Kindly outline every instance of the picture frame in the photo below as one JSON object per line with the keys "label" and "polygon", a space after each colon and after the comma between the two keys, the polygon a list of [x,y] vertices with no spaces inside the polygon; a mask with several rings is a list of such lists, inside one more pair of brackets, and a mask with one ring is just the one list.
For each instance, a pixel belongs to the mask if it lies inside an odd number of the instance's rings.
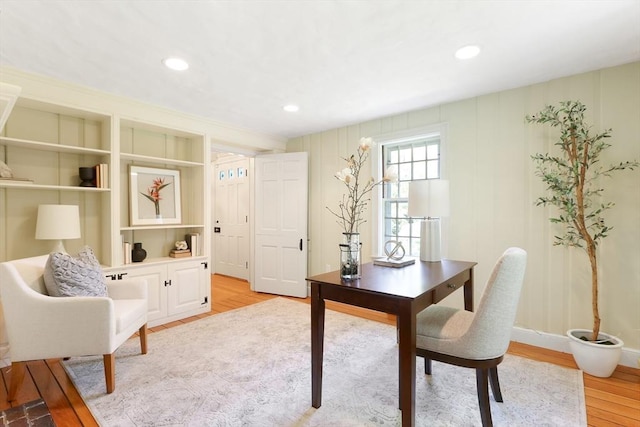
{"label": "picture frame", "polygon": [[131,226],[142,225],[173,224],[181,224],[181,196],[180,171],[176,170],[145,167],[129,165],[130,189],[130,222]]}

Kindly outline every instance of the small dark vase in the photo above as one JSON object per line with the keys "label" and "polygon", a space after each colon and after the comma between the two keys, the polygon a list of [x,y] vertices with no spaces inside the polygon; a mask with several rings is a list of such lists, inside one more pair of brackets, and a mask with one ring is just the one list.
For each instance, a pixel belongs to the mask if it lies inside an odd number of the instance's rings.
{"label": "small dark vase", "polygon": [[142,243],[134,243],[134,247],[133,247],[131,256],[132,262],[141,262],[146,258],[147,254],[146,250],[142,248]]}
{"label": "small dark vase", "polygon": [[93,167],[79,167],[79,176],[82,181],[80,184],[81,187],[95,187],[95,177],[96,179],[95,170]]}

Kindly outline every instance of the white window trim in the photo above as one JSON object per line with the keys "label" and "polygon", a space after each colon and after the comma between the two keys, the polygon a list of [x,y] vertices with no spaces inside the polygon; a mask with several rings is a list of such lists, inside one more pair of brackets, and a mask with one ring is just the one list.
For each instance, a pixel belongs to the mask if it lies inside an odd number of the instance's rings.
{"label": "white window trim", "polygon": [[[447,176],[446,166],[447,150],[447,139],[448,123],[443,123],[403,130],[371,136],[376,143],[375,150],[372,150],[371,156],[372,166],[375,165],[372,171],[375,181],[381,180],[384,175],[383,168],[381,162],[383,147],[388,144],[404,143],[438,134],[440,135],[440,177],[445,180]],[[384,254],[384,239],[381,237],[384,236],[384,206],[380,202],[382,195],[382,186],[377,186],[371,205],[372,211],[371,231],[372,239],[372,256],[380,256]]]}

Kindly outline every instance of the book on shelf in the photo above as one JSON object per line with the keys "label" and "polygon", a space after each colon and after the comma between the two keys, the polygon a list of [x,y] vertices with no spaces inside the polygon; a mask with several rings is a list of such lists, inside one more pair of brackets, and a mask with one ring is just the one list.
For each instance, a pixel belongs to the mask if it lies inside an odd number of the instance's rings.
{"label": "book on shelf", "polygon": [[108,165],[103,163],[98,165],[94,166],[96,179],[95,180],[95,186],[98,188],[109,188],[109,180]]}
{"label": "book on shelf", "polygon": [[174,258],[191,257],[191,251],[188,249],[184,250],[180,250],[174,249],[172,250],[171,250],[169,255]]}
{"label": "book on shelf", "polygon": [[404,258],[400,260],[396,260],[392,259],[383,258],[381,259],[374,259],[372,264],[381,266],[398,268],[403,267],[410,265],[415,264],[415,258]]}
{"label": "book on shelf", "polygon": [[185,240],[191,253],[191,256],[196,256],[200,254],[200,234],[198,233],[187,233],[185,236]]}
{"label": "book on shelf", "polygon": [[128,242],[123,242],[122,246],[123,248],[123,264],[129,264],[132,262],[131,257],[131,244]]}

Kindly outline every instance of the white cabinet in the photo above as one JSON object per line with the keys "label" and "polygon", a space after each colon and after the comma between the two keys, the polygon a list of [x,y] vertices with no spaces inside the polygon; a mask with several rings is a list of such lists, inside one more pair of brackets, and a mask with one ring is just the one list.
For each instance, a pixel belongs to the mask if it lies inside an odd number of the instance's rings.
{"label": "white cabinet", "polygon": [[176,261],[168,263],[158,263],[149,265],[139,264],[133,264],[125,268],[112,269],[105,272],[108,278],[115,280],[122,278],[137,278],[146,279],[148,286],[148,325],[151,327],[172,321],[210,311],[210,299],[208,289],[209,268],[207,261],[197,260]]}

